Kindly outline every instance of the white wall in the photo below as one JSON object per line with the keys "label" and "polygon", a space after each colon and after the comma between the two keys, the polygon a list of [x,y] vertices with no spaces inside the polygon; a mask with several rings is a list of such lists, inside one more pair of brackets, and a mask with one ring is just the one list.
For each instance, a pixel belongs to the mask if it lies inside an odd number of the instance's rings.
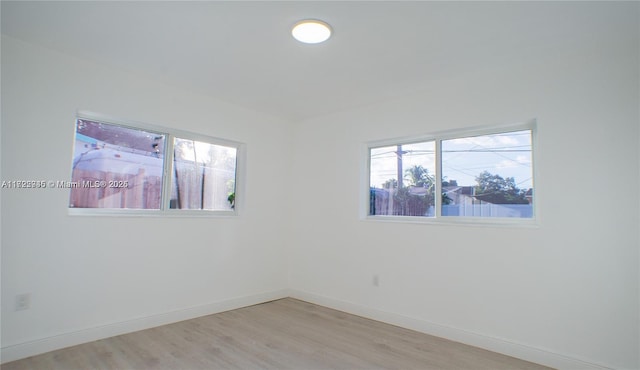
{"label": "white wall", "polygon": [[[506,348],[508,352],[559,366],[581,368],[603,366],[625,369],[639,369],[638,189],[639,121],[637,6],[606,14],[611,18],[599,18],[597,6],[592,13],[577,13],[567,16],[567,27],[579,27],[544,50],[521,49],[433,79],[431,85],[404,98],[301,122],[295,130],[292,196],[292,223],[294,234],[289,251],[290,283],[295,296],[417,328],[429,328],[446,336],[494,349]],[[474,126],[516,123],[537,117],[539,133],[537,193],[541,215],[539,228],[501,228],[387,223],[359,220],[359,193],[363,191],[361,146],[368,141]],[[379,274],[379,288],[372,285],[373,274]],[[582,24],[569,21],[571,16],[586,20]]]}
{"label": "white wall", "polygon": [[[66,190],[2,191],[2,362],[52,347],[286,295],[292,295],[494,349],[528,358],[553,364],[639,368],[639,208],[640,134],[639,121],[637,5],[627,4],[636,14],[617,13],[618,18],[588,24],[595,14],[581,14],[583,38],[559,38],[546,50],[524,48],[461,68],[461,62],[433,79],[430,85],[401,99],[290,124],[141,77],[2,37],[2,179],[68,180],[75,110],[79,109],[241,141],[248,144],[246,209],[238,219],[68,217]],[[539,132],[539,175],[535,190],[541,203],[538,229],[446,226],[368,222],[359,220],[363,142],[472,126],[513,123],[537,117]],[[14,296],[23,293],[32,293],[32,309],[14,312]],[[380,275],[380,287],[372,286],[373,274]]]}
{"label": "white wall", "polygon": [[[46,350],[63,343],[67,344],[241,305],[249,304],[284,295],[287,282],[286,265],[283,261],[284,243],[282,203],[286,172],[285,150],[290,130],[283,122],[205,97],[158,83],[139,76],[73,58],[2,36],[2,180],[69,180],[76,110],[83,110],[240,141],[247,144],[248,154],[245,206],[238,218],[132,218],[67,216],[68,189],[2,190],[2,334],[3,362],[37,350]],[[14,312],[14,296],[23,293],[32,293],[32,309]]]}

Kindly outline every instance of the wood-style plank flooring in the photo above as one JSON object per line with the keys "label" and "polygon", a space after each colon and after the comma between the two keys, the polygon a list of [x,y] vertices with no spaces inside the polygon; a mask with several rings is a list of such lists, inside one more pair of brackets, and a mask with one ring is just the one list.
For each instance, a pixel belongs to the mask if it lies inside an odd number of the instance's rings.
{"label": "wood-style plank flooring", "polygon": [[110,338],[55,351],[2,365],[2,370],[77,369],[319,369],[450,369],[454,370],[549,369],[543,366],[484,350],[297,300],[288,298]]}

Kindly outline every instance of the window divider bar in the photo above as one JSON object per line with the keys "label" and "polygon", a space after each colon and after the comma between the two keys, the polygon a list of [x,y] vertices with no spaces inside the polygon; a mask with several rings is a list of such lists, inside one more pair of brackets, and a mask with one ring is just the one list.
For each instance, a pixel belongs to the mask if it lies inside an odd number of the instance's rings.
{"label": "window divider bar", "polygon": [[435,217],[439,219],[442,215],[442,209],[441,205],[442,201],[442,169],[441,152],[442,140],[436,138],[435,143],[435,159],[436,163],[435,178],[434,201],[435,213]]}
{"label": "window divider bar", "polygon": [[175,162],[174,154],[174,135],[167,133],[165,143],[165,159],[164,168],[162,201],[161,210],[164,211],[170,208],[170,203],[172,190],[171,185],[172,176],[172,172],[174,169],[174,160]]}

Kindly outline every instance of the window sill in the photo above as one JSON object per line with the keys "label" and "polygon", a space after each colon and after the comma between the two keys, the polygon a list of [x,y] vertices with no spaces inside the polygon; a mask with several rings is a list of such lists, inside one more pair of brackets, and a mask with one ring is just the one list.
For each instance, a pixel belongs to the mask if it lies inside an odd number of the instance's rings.
{"label": "window sill", "polygon": [[197,210],[153,210],[131,209],[103,209],[81,208],[69,208],[67,213],[71,216],[93,216],[116,217],[173,217],[182,218],[186,217],[193,218],[238,218],[238,211],[219,211]]}
{"label": "window sill", "polygon": [[401,216],[366,216],[360,219],[365,222],[384,222],[393,223],[418,224],[448,226],[483,227],[503,227],[526,228],[540,228],[539,220],[533,219],[490,218],[464,217],[441,217],[437,218],[433,217]]}

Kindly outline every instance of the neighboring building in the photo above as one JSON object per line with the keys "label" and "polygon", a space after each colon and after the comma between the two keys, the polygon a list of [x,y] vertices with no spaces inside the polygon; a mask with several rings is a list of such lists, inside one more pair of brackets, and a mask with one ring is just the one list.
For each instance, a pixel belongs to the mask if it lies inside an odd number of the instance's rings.
{"label": "neighboring building", "polygon": [[449,204],[442,206],[442,216],[473,216],[494,217],[527,218],[532,217],[533,213],[532,201],[533,197],[532,189],[528,189],[526,197],[530,204],[495,204],[477,198],[475,192],[475,186],[445,186],[442,193],[452,200]]}

